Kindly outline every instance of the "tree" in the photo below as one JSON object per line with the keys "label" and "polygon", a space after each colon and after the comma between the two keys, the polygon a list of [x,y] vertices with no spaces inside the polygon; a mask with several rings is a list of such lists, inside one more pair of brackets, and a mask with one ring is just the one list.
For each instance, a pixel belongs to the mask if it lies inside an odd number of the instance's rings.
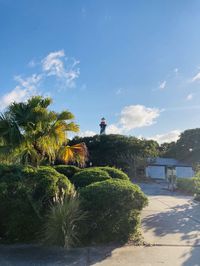
{"label": "tree", "polygon": [[169,157],[173,157],[184,162],[189,163],[196,164],[200,163],[200,128],[195,128],[197,129],[191,129],[187,130],[182,133],[181,133],[180,137],[176,143],[171,143],[168,148],[164,154],[164,155]]}
{"label": "tree", "polygon": [[142,140],[135,137],[130,136],[118,135],[111,134],[109,135],[96,135],[92,137],[86,137],[82,138],[76,137],[69,143],[74,144],[81,142],[84,142],[88,148],[89,154],[89,161],[95,166],[114,166],[122,169],[127,172],[132,176],[134,176],[133,172],[135,172],[137,163],[142,161],[142,158],[153,157],[157,156],[159,151],[159,146],[157,142],[150,140]]}
{"label": "tree", "polygon": [[66,163],[75,161],[83,165],[87,157],[87,149],[84,143],[78,143],[74,146],[70,147],[68,144],[67,131],[78,132],[79,128],[72,120],[74,116],[71,112],[65,111],[58,113],[49,110],[48,107],[52,102],[52,98],[44,98],[40,96],[34,96],[26,102],[14,103],[10,105],[4,113],[0,115],[0,154],[12,161],[18,162],[25,164],[37,165],[41,163],[53,163],[56,158],[58,158]]}

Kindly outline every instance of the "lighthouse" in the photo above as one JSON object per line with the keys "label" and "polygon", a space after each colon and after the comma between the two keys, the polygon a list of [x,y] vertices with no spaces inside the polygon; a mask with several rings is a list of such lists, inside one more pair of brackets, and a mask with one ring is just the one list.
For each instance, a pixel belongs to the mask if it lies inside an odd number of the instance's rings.
{"label": "lighthouse", "polygon": [[106,126],[107,126],[105,118],[103,117],[101,120],[99,127],[100,125],[100,135],[102,135],[106,134]]}

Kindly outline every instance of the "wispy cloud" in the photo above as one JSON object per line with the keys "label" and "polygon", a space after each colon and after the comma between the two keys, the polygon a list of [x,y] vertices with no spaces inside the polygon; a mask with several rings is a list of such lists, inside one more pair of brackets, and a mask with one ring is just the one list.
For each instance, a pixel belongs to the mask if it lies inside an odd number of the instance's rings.
{"label": "wispy cloud", "polygon": [[9,92],[3,95],[0,99],[0,109],[2,110],[15,101],[16,102],[23,101],[30,97],[31,96],[37,93],[37,87],[43,76],[34,74],[32,76],[25,78],[20,77],[22,76],[15,76],[14,78],[16,82],[17,80],[18,85],[13,89]]}
{"label": "wispy cloud", "polygon": [[65,81],[66,85],[69,87],[74,87],[75,85],[75,80],[79,77],[80,73],[80,69],[77,67],[79,64],[81,62],[73,58],[69,58],[65,57],[65,53],[63,49],[58,51],[49,53],[42,61],[42,68],[44,73],[48,76],[54,76]]}
{"label": "wispy cloud", "polygon": [[167,82],[166,80],[165,80],[161,82],[159,86],[160,91],[161,90],[165,89]]}
{"label": "wispy cloud", "polygon": [[191,93],[187,95],[186,99],[187,101],[191,101],[193,98],[194,94],[192,93]]}
{"label": "wispy cloud", "polygon": [[[41,67],[40,71],[29,76],[19,75],[15,76],[14,79],[18,84],[13,89],[1,96],[0,101],[0,109],[2,110],[10,104],[15,101],[17,102],[26,100],[29,97],[36,94],[41,94],[39,89],[41,84],[48,80],[49,77],[55,77],[57,81],[63,82],[65,88],[75,87],[76,81],[80,74],[80,71],[78,66],[80,62],[73,58],[67,58],[63,49],[58,51],[49,53],[46,57],[36,64],[36,60],[31,60],[28,65],[30,67]],[[43,93],[46,94],[45,90]]]}
{"label": "wispy cloud", "polygon": [[200,72],[199,72],[192,78],[192,82],[194,82],[200,80]]}

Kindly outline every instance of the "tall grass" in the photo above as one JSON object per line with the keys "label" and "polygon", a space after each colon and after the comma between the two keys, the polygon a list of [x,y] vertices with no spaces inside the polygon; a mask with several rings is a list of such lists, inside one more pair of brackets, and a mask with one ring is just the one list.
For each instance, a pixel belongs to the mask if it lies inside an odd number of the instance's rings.
{"label": "tall grass", "polygon": [[86,218],[86,213],[81,210],[79,197],[74,193],[71,197],[65,198],[63,202],[59,202],[52,206],[47,216],[44,233],[44,241],[46,244],[53,245],[61,246],[67,248],[73,247],[77,245],[80,241],[78,233],[78,227],[80,222]]}

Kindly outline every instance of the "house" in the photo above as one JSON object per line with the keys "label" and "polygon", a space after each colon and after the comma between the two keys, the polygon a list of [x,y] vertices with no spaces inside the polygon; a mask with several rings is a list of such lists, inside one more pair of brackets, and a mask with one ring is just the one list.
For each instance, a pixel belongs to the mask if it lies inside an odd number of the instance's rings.
{"label": "house", "polygon": [[175,171],[177,178],[190,178],[194,176],[194,172],[191,165],[186,164],[179,161],[175,159],[171,158],[162,158],[159,157],[155,158],[149,158],[147,162],[147,164],[145,168],[145,173],[146,177],[148,177],[158,179],[166,179],[167,174],[168,170],[173,168]]}

